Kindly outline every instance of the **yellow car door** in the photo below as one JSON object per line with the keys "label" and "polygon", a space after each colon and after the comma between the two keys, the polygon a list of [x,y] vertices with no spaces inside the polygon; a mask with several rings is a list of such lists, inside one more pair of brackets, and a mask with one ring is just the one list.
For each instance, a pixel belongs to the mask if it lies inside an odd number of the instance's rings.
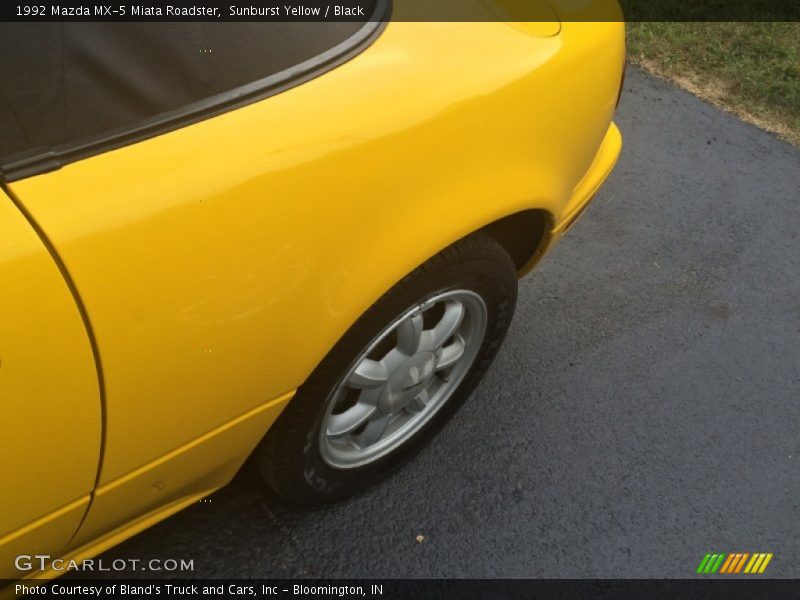
{"label": "yellow car door", "polygon": [[41,239],[33,226],[5,193],[0,192],[0,357],[0,474],[0,579],[16,578],[37,570],[42,555],[57,556],[75,534],[89,505],[98,470],[101,447],[101,395],[90,338],[75,298],[46,242]]}

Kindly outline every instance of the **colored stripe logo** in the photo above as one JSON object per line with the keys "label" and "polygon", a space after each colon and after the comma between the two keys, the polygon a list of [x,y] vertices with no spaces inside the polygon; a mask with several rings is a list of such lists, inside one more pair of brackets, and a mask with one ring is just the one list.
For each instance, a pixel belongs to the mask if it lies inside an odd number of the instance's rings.
{"label": "colored stripe logo", "polygon": [[767,566],[773,557],[773,553],[748,553],[710,553],[705,555],[697,568],[696,573],[701,574],[759,574],[764,573]]}

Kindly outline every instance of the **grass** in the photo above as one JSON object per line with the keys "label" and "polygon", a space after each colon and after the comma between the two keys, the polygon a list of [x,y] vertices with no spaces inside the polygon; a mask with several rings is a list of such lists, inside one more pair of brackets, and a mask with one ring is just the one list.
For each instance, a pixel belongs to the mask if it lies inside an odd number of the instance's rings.
{"label": "grass", "polygon": [[800,22],[758,23],[641,22],[628,24],[628,49],[630,58],[652,73],[675,83],[702,98],[800,147]]}

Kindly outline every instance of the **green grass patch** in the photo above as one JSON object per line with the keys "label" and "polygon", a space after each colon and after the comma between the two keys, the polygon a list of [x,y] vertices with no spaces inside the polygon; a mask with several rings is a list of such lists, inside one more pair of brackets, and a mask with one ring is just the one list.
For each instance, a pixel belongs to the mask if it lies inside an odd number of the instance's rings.
{"label": "green grass patch", "polygon": [[800,145],[800,22],[758,23],[641,22],[628,24],[628,49],[630,58],[655,74],[671,80],[701,97],[777,134],[796,145]]}

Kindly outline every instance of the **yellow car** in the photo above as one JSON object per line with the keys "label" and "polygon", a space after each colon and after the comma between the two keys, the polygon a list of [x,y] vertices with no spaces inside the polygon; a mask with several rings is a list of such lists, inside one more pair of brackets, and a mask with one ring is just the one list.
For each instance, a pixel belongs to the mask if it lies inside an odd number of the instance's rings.
{"label": "yellow car", "polygon": [[278,495],[296,506],[314,506],[341,499],[379,480],[414,455],[458,409],[486,372],[511,323],[519,278],[530,270],[577,218],[611,170],[621,149],[621,135],[612,121],[624,71],[624,25],[620,22],[577,22],[562,16],[561,22],[398,22],[379,19],[356,23],[79,23],[3,24],[0,33],[0,172],[0,401],[2,405],[0,545],[0,578],[48,577],[99,553],[226,485],[248,457]]}

